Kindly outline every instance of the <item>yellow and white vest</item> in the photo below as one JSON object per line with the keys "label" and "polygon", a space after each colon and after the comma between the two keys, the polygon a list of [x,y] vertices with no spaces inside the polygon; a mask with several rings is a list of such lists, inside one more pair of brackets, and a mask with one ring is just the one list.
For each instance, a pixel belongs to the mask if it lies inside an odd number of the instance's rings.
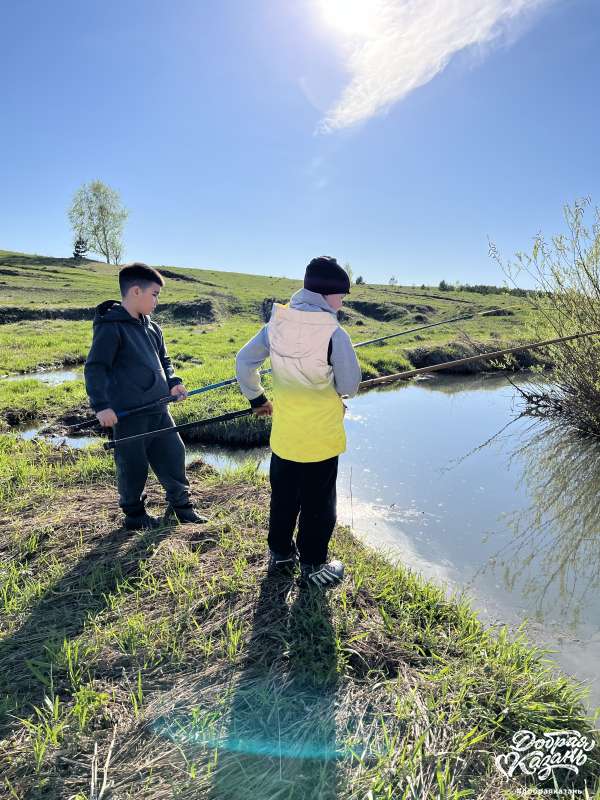
{"label": "yellow and white vest", "polygon": [[333,370],[327,359],[329,342],[339,323],[330,313],[300,311],[281,304],[274,304],[268,330],[273,383],[273,411],[270,443],[272,451],[282,458],[299,462],[316,462],[338,455],[346,450],[346,439],[343,422],[344,410],[342,400],[335,390]]}

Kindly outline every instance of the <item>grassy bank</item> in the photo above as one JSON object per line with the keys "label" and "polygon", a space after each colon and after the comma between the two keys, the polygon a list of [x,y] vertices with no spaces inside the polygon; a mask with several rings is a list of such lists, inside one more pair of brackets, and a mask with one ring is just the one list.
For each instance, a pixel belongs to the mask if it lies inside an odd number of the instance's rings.
{"label": "grassy bank", "polygon": [[[2,307],[38,309],[67,309],[91,307],[108,298],[116,296],[117,288],[116,276],[118,270],[115,266],[93,261],[76,264],[72,260],[0,250],[0,281],[2,288]],[[265,298],[275,298],[284,302],[301,284],[301,280],[279,277],[230,272],[218,270],[155,265],[166,277],[167,285],[161,296],[163,302],[188,302],[200,299],[212,300],[222,312],[244,313],[259,307]],[[499,305],[511,312],[528,308],[521,298],[506,294],[484,294],[466,291],[441,291],[436,287],[371,285],[368,280],[366,284],[352,286],[349,308],[358,316],[369,317],[375,315],[384,320],[406,317],[411,312],[426,315],[437,308],[445,308],[459,314],[474,304],[489,308]],[[399,301],[412,307],[403,309],[393,308]],[[298,265],[298,279],[303,273],[305,265]]]}
{"label": "grassy bank", "polygon": [[[526,300],[506,294],[480,294],[472,292],[441,292],[432,287],[353,286],[341,321],[355,343],[474,311],[477,317],[446,327],[439,327],[357,350],[364,379],[395,372],[533,339]],[[234,355],[266,319],[272,299],[286,301],[301,283],[287,279],[205,270],[167,267],[167,285],[162,293],[157,318],[163,326],[167,346],[179,374],[189,388],[230,378],[234,373]],[[29,311],[52,312],[57,319],[27,319],[0,324],[0,375],[83,363],[91,341],[91,321],[60,318],[60,314],[82,308],[87,314],[97,302],[115,296],[116,268],[95,262],[76,265],[72,261],[0,251],[0,278],[3,285],[4,311],[13,314]],[[40,425],[59,419],[75,421],[88,412],[82,380],[52,387],[33,379],[20,382],[0,382],[0,431],[19,425]],[[268,422],[244,419],[235,425],[207,428],[187,434],[188,440],[245,445],[264,443],[268,437]],[[244,407],[245,403],[235,386],[172,407],[176,421],[183,422]],[[521,367],[537,363],[538,356],[524,353],[511,363]],[[466,368],[473,371],[503,367],[483,362]]]}
{"label": "grassy bank", "polygon": [[[33,309],[56,313],[57,319],[20,319],[0,326],[0,373],[25,371],[65,363],[64,357],[76,361],[84,358],[90,339],[89,320],[61,319],[59,313],[76,307],[89,310],[103,300],[117,296],[116,267],[94,262],[77,265],[70,261],[0,251],[0,279],[4,309]],[[352,287],[342,319],[354,342],[402,329],[472,311],[499,309],[502,316],[484,316],[462,324],[466,333],[476,339],[514,340],[528,335],[528,305],[524,299],[505,294],[484,295],[470,292],[440,292],[435,289],[402,286],[363,285]],[[210,332],[216,328],[231,336],[231,327],[263,321],[273,299],[284,302],[302,285],[300,280],[199,269],[170,268],[166,270],[167,284],[162,293],[157,317],[174,339],[181,338],[184,356],[195,343],[194,337],[203,330]],[[456,328],[427,331],[426,342],[436,344],[456,338]],[[422,338],[417,333],[401,343],[408,348],[418,345]],[[203,303],[214,306],[212,317],[195,312]]]}
{"label": "grassy bank", "polygon": [[[511,798],[527,782],[506,781],[494,766],[494,756],[507,751],[516,730],[588,729],[577,688],[569,681],[552,674],[540,654],[500,630],[486,631],[465,603],[446,599],[440,590],[367,550],[342,527],[335,532],[331,550],[347,564],[348,579],[327,597],[302,592],[294,583],[264,578],[264,558],[268,495],[265,478],[252,467],[222,475],[201,464],[190,472],[196,500],[211,519],[207,526],[179,526],[144,535],[127,535],[118,528],[111,460],[99,451],[80,452],[0,437],[0,573],[2,589],[0,655],[0,782],[5,797],[90,800],[90,786],[101,787],[104,764],[116,798],[306,798]],[[572,783],[558,773],[557,780],[593,793],[599,753],[595,752]],[[161,495],[150,485],[151,505],[158,510]]]}
{"label": "grassy bank", "polygon": [[[50,424],[53,431],[63,435],[69,432],[66,427],[91,416],[82,379],[53,386],[32,378],[15,381],[0,381],[0,431],[7,431],[16,426],[38,427]],[[363,380],[408,369],[412,366],[423,366],[459,358],[480,352],[479,347],[473,347],[461,342],[449,342],[443,345],[421,348],[412,354],[412,364],[405,352],[389,343],[384,347],[374,346],[357,350]],[[196,356],[178,363],[177,371],[189,389],[219,382],[235,376],[235,353],[249,337],[237,329],[237,336],[207,340],[211,350],[225,352],[221,355],[207,356],[197,345],[194,349]],[[185,441],[248,446],[267,443],[270,430],[270,419],[247,417],[227,425],[212,425],[187,431],[182,434]],[[177,423],[183,423],[248,407],[236,384],[190,398],[182,403],[172,403],[169,407]],[[539,358],[526,351],[506,363],[480,362],[459,368],[454,372],[472,373],[508,367],[524,368],[540,363]],[[271,388],[271,380],[269,375],[262,377],[263,386],[268,396]],[[482,346],[488,350],[498,346],[488,343]],[[267,359],[264,369],[271,365]],[[197,361],[206,362],[199,365],[192,363]]]}

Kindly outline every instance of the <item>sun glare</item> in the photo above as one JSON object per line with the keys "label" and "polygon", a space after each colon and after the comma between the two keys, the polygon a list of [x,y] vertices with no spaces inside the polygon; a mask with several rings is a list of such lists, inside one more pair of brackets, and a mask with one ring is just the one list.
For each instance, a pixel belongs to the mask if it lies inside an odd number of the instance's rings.
{"label": "sun glare", "polygon": [[376,16],[376,10],[378,3],[374,0],[318,0],[320,14],[325,24],[336,30],[340,34],[347,36],[367,35],[372,32]]}

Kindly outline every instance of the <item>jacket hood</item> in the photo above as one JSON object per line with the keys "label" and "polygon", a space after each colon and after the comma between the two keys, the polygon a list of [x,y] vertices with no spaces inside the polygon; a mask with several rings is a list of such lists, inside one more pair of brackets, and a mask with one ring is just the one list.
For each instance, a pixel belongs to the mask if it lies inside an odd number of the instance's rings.
{"label": "jacket hood", "polygon": [[94,325],[102,323],[115,322],[124,322],[148,324],[148,318],[143,315],[138,319],[133,318],[118,300],[108,300],[101,303],[95,308]]}
{"label": "jacket hood", "polygon": [[319,310],[328,312],[337,318],[337,312],[328,304],[323,295],[304,288],[302,288],[293,294],[290,300],[289,307],[302,311],[315,311]]}

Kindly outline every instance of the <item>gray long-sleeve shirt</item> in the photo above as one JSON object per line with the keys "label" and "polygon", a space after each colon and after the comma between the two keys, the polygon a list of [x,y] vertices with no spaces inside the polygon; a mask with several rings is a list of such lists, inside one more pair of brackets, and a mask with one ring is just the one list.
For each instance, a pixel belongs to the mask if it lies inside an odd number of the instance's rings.
{"label": "gray long-sleeve shirt", "polygon": [[[270,353],[268,327],[266,324],[238,353],[236,359],[236,376],[242,392],[253,407],[260,406],[266,401],[258,370]],[[331,335],[329,361],[333,370],[335,388],[339,395],[353,397],[358,390],[362,374],[352,343],[346,331],[339,327]],[[337,318],[337,312],[331,308],[322,295],[306,289],[299,289],[290,300],[290,308],[302,311],[329,313]]]}

